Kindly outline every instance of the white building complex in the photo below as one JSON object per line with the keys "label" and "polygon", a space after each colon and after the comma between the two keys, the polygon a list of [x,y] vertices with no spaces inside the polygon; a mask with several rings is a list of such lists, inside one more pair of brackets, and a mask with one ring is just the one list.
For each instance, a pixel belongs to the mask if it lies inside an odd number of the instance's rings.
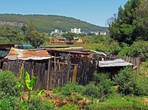
{"label": "white building complex", "polygon": [[80,34],[81,33],[81,29],[80,28],[76,29],[78,28],[71,28],[71,32],[76,34]]}
{"label": "white building complex", "polygon": [[50,33],[51,35],[55,34],[56,35],[62,35],[63,34],[62,30],[56,29]]}

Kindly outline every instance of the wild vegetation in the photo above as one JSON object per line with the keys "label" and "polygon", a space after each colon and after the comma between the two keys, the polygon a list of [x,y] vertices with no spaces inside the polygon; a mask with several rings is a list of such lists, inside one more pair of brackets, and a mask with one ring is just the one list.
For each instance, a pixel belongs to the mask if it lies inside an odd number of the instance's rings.
{"label": "wild vegetation", "polygon": [[[33,91],[34,83],[35,85],[35,79],[33,75],[31,80],[30,76],[27,72],[25,73],[24,74],[24,70],[22,70],[20,79],[16,78],[12,72],[6,71],[0,73],[0,106],[0,110],[13,110],[35,110],[33,109],[40,110],[68,110],[70,109],[75,110],[79,109],[94,110],[99,110],[104,109],[106,110],[111,109],[128,110],[130,109],[135,110],[148,109],[147,96],[148,86],[148,82],[147,78],[140,73],[136,74],[134,70],[130,67],[127,67],[122,70],[115,76],[113,80],[110,79],[108,74],[98,73],[95,72],[94,74],[96,78],[95,82],[89,84],[84,86],[85,85],[80,85],[76,83],[68,83],[61,87],[54,89],[51,91],[47,91],[43,90],[39,91]],[[24,88],[26,85],[28,93],[24,92]],[[25,82],[24,79],[24,75],[25,77]]]}

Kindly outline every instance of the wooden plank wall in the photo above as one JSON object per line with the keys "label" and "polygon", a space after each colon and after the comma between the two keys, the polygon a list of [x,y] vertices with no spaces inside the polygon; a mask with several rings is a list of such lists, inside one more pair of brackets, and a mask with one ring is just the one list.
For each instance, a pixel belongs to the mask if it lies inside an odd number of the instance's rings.
{"label": "wooden plank wall", "polygon": [[57,59],[50,59],[52,60],[42,61],[23,61],[25,62],[19,61],[7,61],[3,63],[2,71],[7,70],[12,71],[15,75],[19,77],[20,73],[20,72],[22,65],[24,65],[24,69],[31,75],[33,74],[36,78],[36,82],[35,87],[36,91],[38,89],[52,89],[57,87],[62,86],[66,83],[68,82],[72,82],[73,74],[73,72],[76,76],[76,73],[74,71],[74,67],[77,68],[78,68],[77,65],[72,64],[68,63],[63,63],[58,61],[60,60]]}
{"label": "wooden plank wall", "polygon": [[[31,75],[33,74],[36,78],[35,90],[36,89],[47,89],[47,90],[55,88],[63,85],[68,82],[77,82],[84,85],[90,83],[88,82],[93,80],[93,74],[96,69],[97,71],[98,59],[92,58],[94,59],[90,59],[86,57],[82,58],[83,57],[77,57],[71,61],[70,57],[65,60],[67,61],[60,61],[60,58],[54,58],[49,60],[37,61],[18,61],[20,60],[12,61],[4,61],[2,66],[2,70],[8,70],[12,71],[15,75],[19,77],[22,65],[24,65],[24,69]],[[137,66],[137,71],[140,71],[140,58],[138,58],[124,57],[123,59],[134,64],[134,66]],[[112,59],[116,57],[111,57]]]}
{"label": "wooden plank wall", "polygon": [[137,72],[140,72],[140,70],[141,58],[139,57],[135,57],[135,58],[127,56],[124,56],[123,59],[128,62],[132,63],[137,69]]}

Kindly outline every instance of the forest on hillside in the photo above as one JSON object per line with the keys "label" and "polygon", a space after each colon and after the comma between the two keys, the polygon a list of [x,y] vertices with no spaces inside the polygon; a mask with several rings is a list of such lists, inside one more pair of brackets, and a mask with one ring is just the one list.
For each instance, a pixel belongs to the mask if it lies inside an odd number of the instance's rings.
{"label": "forest on hillside", "polygon": [[101,31],[105,31],[106,29],[107,28],[98,26],[82,21],[81,20],[69,17],[60,16],[52,15],[27,15],[11,14],[0,14],[0,26],[6,25],[11,26],[15,26],[13,27],[25,25],[31,22],[33,23],[36,30],[40,32],[44,32],[49,33],[55,29],[58,29],[64,31],[70,31],[71,28],[81,28],[81,30],[86,32],[97,31],[95,32]]}

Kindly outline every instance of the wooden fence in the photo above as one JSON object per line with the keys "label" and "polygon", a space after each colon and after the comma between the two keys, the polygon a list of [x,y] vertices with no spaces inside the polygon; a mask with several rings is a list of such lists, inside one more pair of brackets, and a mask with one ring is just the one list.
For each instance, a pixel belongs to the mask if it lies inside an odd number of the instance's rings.
{"label": "wooden fence", "polygon": [[[69,58],[68,57],[65,61],[61,61],[61,59],[59,58],[54,58],[47,60],[38,61],[34,61],[30,60],[26,61],[17,60],[13,61],[7,60],[2,62],[1,65],[1,69],[4,70],[8,70],[12,71],[15,75],[19,77],[21,68],[24,67],[25,71],[27,71],[30,75],[34,75],[36,78],[35,90],[36,89],[48,89],[46,90],[52,89],[57,87],[62,86],[68,82],[77,82],[84,85],[90,83],[88,82],[93,80],[93,74],[96,69],[97,71],[97,65],[98,59],[90,59],[86,57],[82,58],[83,57],[79,57],[72,60]],[[130,62],[135,66],[133,67],[137,67],[137,70],[139,73],[140,69],[140,60],[139,56],[138,58],[127,57],[127,56],[123,58],[125,61]],[[109,58],[105,60],[110,60],[120,58],[116,56],[112,56]]]}
{"label": "wooden fence", "polygon": [[78,65],[76,65],[68,63],[64,63],[57,61],[59,60],[53,59],[49,59],[51,60],[41,61],[18,61],[20,60],[13,61],[9,61],[3,62],[3,65],[2,70],[7,70],[12,71],[15,75],[19,77],[20,75],[20,71],[23,66],[26,72],[27,71],[30,75],[34,75],[36,78],[35,90],[36,89],[50,89],[58,87],[63,85],[68,82],[75,82],[76,80],[78,68]]}
{"label": "wooden fence", "polygon": [[95,69],[93,68],[93,64],[91,64],[91,62],[87,60],[84,60],[80,62],[77,64],[72,64],[71,61],[67,60],[66,62],[61,62],[58,58],[54,58],[52,59],[40,61],[22,61],[18,60],[12,61],[8,60],[3,62],[2,67],[2,71],[7,70],[11,71],[18,77],[20,76],[20,72],[22,67],[24,67],[25,71],[27,71],[30,75],[34,75],[36,78],[35,89],[45,89],[47,90],[55,88],[63,85],[68,82],[77,82],[81,84],[87,84],[91,78],[93,74],[92,74]]}

